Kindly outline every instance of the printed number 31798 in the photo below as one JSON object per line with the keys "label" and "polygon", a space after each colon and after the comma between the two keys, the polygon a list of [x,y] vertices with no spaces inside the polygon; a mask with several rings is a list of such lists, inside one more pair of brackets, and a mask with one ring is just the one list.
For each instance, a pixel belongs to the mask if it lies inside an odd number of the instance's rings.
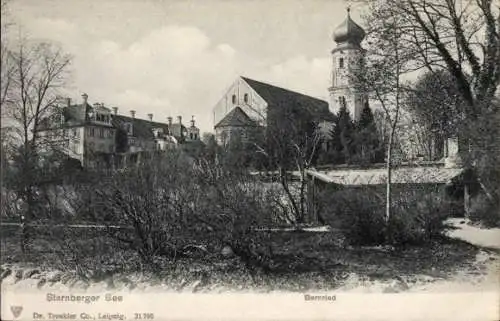
{"label": "printed number 31798", "polygon": [[154,318],[154,314],[152,313],[134,313],[134,319],[137,320],[153,320]]}

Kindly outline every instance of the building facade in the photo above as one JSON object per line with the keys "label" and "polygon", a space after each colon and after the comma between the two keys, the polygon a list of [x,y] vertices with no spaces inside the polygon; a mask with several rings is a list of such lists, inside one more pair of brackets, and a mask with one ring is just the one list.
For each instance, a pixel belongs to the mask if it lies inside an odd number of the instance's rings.
{"label": "building facade", "polygon": [[361,115],[361,111],[368,102],[368,95],[364,92],[357,89],[354,83],[353,74],[359,66],[365,55],[366,50],[362,48],[361,43],[365,37],[365,31],[351,19],[348,8],[346,19],[334,30],[333,36],[336,46],[331,52],[332,63],[329,92],[330,102],[330,111],[336,115],[341,108],[345,106],[350,113],[353,120],[358,121]]}
{"label": "building facade", "polygon": [[314,121],[320,131],[333,121],[333,115],[328,111],[328,102],[313,97],[245,77],[238,77],[222,97],[213,109],[214,127],[216,134],[216,138],[219,144],[224,144],[228,142],[229,138],[237,135],[244,140],[249,138],[253,133],[261,133],[267,128],[272,112],[273,111],[286,109],[306,112]]}
{"label": "building facade", "polygon": [[200,141],[199,129],[195,125],[194,115],[191,121],[191,125],[187,128],[182,122],[182,117],[179,115],[175,124],[170,116],[167,122],[153,121],[153,114],[148,114],[148,119],[141,119],[136,117],[136,111],[131,110],[129,116],[119,115],[117,107],[109,108],[100,103],[95,103],[91,105],[88,101],[88,94],[83,94],[81,104],[72,104],[69,98],[66,105],[59,108],[48,117],[44,119],[37,134],[49,143],[65,153],[70,157],[79,160],[83,167],[102,167],[117,168],[124,167],[131,163],[139,161],[142,155],[156,151],[164,151],[174,148],[180,144],[187,144]]}

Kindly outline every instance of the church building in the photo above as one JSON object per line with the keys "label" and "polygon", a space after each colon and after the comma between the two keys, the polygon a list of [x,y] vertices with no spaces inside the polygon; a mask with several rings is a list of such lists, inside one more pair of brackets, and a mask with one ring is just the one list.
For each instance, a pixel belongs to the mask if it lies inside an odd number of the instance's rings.
{"label": "church building", "polygon": [[366,50],[362,48],[361,43],[365,37],[365,31],[351,19],[349,9],[347,11],[347,17],[334,31],[333,36],[336,46],[331,52],[332,62],[331,85],[328,89],[330,98],[330,109],[335,115],[342,107],[346,107],[355,122],[360,119],[362,109],[368,102],[368,95],[355,89],[352,77],[352,72],[356,66],[364,57]]}
{"label": "church building", "polygon": [[245,77],[238,77],[215,106],[213,110],[214,126],[217,142],[223,145],[236,136],[244,141],[249,139],[252,134],[258,132],[263,132],[269,122],[269,118],[273,110],[289,108],[291,110],[295,110],[299,109],[311,117],[319,130],[325,130],[327,122],[333,122],[333,114],[329,111],[329,107],[326,101],[266,83],[258,81]]}
{"label": "church building", "polygon": [[368,102],[368,94],[354,90],[350,73],[359,59],[363,59],[365,50],[361,47],[361,43],[365,36],[364,30],[352,20],[348,11],[345,21],[336,28],[333,34],[333,39],[337,45],[331,52],[332,58],[331,83],[328,89],[330,98],[329,102],[270,84],[245,77],[238,77],[225,93],[213,109],[214,127],[218,144],[226,144],[232,136],[238,135],[241,139],[247,139],[250,132],[266,128],[270,109],[287,107],[305,110],[313,117],[317,129],[323,137],[330,137],[335,115],[343,105],[347,108],[354,120],[358,120],[364,107]]}

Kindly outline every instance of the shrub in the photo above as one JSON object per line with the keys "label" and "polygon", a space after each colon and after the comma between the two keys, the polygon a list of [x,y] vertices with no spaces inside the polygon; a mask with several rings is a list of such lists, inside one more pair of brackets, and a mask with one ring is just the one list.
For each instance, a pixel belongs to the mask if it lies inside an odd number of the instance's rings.
{"label": "shrub", "polygon": [[[189,235],[190,230],[185,227],[190,223],[187,215],[197,192],[189,176],[189,167],[180,154],[173,153],[155,157],[136,167],[131,167],[115,173],[110,177],[104,177],[94,188],[94,192],[90,201],[94,218],[96,222],[109,226],[108,235],[119,242],[123,246],[137,253],[145,267],[156,268],[156,257],[161,256],[167,256],[175,259],[180,249],[190,240]],[[124,227],[120,229],[112,227],[116,225]]]}
{"label": "shrub", "polygon": [[[271,200],[274,196],[272,190],[262,188],[261,182],[239,171],[235,172],[213,162],[206,162],[200,159],[193,162],[186,161],[185,156],[172,151],[167,155],[159,156],[138,166],[114,173],[111,177],[103,178],[96,187],[91,201],[94,220],[109,226],[108,235],[130,250],[134,251],[141,259],[145,267],[157,268],[158,257],[162,256],[173,261],[183,254],[185,249],[201,243],[213,247],[225,245],[231,246],[233,252],[241,258],[249,268],[260,267],[266,269],[270,267],[272,254],[268,233],[255,231],[260,227],[267,226],[273,222],[274,204]],[[118,225],[126,228],[112,228],[111,225]]]}
{"label": "shrub", "polygon": [[449,202],[440,190],[423,190],[407,189],[399,192],[395,191],[393,195],[393,205],[392,215],[389,222],[385,223],[385,197],[384,193],[373,188],[364,187],[353,189],[346,189],[338,191],[329,191],[323,195],[323,208],[329,209],[321,214],[330,225],[341,229],[348,243],[359,245],[373,245],[390,244],[394,246],[403,246],[409,244],[423,244],[440,235],[445,228],[444,221],[449,215]]}
{"label": "shrub", "polygon": [[450,216],[450,210],[449,201],[445,198],[444,193],[440,190],[422,190],[408,189],[399,193],[393,204],[393,215],[389,221],[387,233],[387,241],[396,246],[403,246],[409,244],[424,244],[437,237],[442,233],[445,228],[444,220]]}
{"label": "shrub", "polygon": [[384,241],[384,205],[383,201],[374,191],[367,188],[361,188],[359,189],[348,189],[336,191],[325,197],[324,202],[326,202],[325,208],[328,208],[322,215],[327,223],[334,227],[337,227],[341,229],[348,243],[360,245],[382,244]]}
{"label": "shrub", "polygon": [[480,194],[475,197],[471,199],[471,205],[469,217],[471,221],[479,223],[484,225],[487,227],[500,227],[500,210],[498,205],[493,202],[483,194]]}
{"label": "shrub", "polygon": [[240,258],[251,272],[258,270],[269,271],[272,267],[273,250],[271,244],[269,232],[258,230],[263,227],[267,227],[275,223],[276,216],[274,214],[276,205],[272,201],[275,197],[273,189],[262,188],[262,183],[256,178],[239,172],[234,172],[218,165],[205,163],[200,163],[195,174],[199,188],[204,191],[204,196],[198,203],[198,209],[192,213],[198,222],[208,227],[209,231],[208,237],[219,240],[222,244],[230,246],[235,254]]}

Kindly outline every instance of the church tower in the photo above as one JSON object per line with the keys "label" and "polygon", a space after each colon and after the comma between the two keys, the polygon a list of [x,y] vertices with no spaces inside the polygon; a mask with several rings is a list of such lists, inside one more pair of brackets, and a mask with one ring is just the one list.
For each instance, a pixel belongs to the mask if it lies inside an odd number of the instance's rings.
{"label": "church tower", "polygon": [[332,56],[332,62],[331,85],[328,89],[330,96],[330,112],[336,114],[342,106],[345,106],[349,112],[353,120],[359,120],[364,105],[368,103],[368,95],[355,89],[351,73],[357,62],[364,58],[365,50],[361,47],[361,43],[365,36],[365,31],[350,18],[350,10],[348,7],[347,12],[347,18],[334,31],[333,36],[336,46],[331,52]]}

